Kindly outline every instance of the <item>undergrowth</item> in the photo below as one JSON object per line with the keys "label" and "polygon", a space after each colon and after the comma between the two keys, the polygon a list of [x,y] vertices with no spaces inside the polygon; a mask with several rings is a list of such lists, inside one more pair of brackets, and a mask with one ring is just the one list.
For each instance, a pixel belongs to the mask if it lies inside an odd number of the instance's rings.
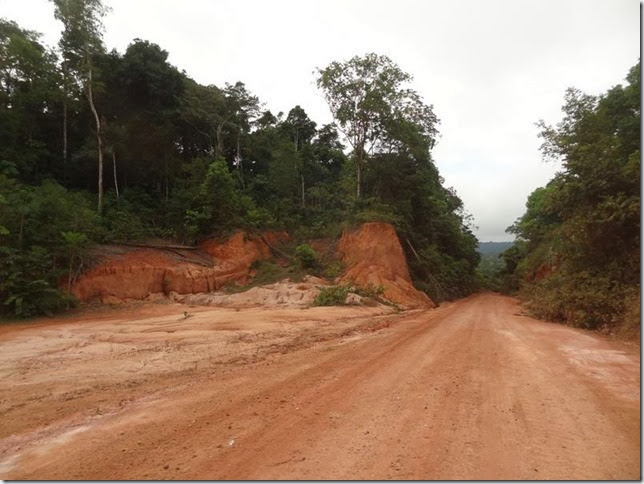
{"label": "undergrowth", "polygon": [[369,284],[366,286],[342,285],[335,285],[321,288],[320,292],[314,301],[314,306],[323,306],[342,305],[346,304],[346,298],[349,293],[353,293],[365,299],[367,303],[371,300],[379,302],[388,305],[394,304],[383,298],[384,287]]}
{"label": "undergrowth", "polygon": [[607,277],[582,271],[577,273],[560,271],[537,282],[525,285],[519,294],[528,300],[526,306],[535,317],[552,321],[563,322],[575,327],[590,329],[613,328],[621,332],[636,334],[640,327],[639,289],[612,281]]}
{"label": "undergrowth", "polygon": [[238,293],[246,291],[254,287],[272,284],[288,278],[291,282],[301,282],[308,272],[297,264],[291,264],[285,267],[281,266],[272,260],[260,260],[253,263],[250,267],[256,271],[252,281],[248,284],[242,285],[231,283],[225,285],[224,290],[229,293]]}

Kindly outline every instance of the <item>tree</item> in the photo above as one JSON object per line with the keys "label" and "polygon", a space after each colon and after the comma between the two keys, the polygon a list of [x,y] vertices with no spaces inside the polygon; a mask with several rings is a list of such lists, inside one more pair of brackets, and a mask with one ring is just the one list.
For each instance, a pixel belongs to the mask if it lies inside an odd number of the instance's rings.
{"label": "tree", "polygon": [[[177,127],[180,123],[181,102],[185,87],[183,75],[167,61],[169,53],[156,44],[138,39],[134,39],[119,62],[114,62],[113,71],[104,74],[105,84],[109,89],[99,100],[104,112],[108,114],[112,125],[121,126],[120,130],[110,130],[106,135],[115,135],[118,143],[120,132],[124,136],[122,144],[127,148],[121,151],[122,167],[128,171],[132,182],[138,185],[144,184],[153,189],[158,197],[168,201],[170,194],[172,173],[178,163],[178,148],[180,137]],[[114,145],[114,140],[106,136],[107,143]]]}
{"label": "tree", "polygon": [[[71,300],[71,288],[74,277],[74,268],[76,260],[82,258],[82,255],[88,244],[88,239],[87,234],[70,231],[60,233],[63,241],[62,248],[66,257],[68,260],[68,276],[67,293]],[[69,305],[70,300],[68,300],[68,309]]]}
{"label": "tree", "polygon": [[[42,45],[37,34],[0,19],[0,311],[33,314],[66,305],[65,293],[54,288],[60,284],[69,287],[82,265],[84,249],[92,243],[167,238],[187,243],[201,236],[222,235],[234,229],[287,229],[297,238],[334,236],[343,224],[385,219],[394,223],[409,257],[412,276],[434,297],[455,297],[469,291],[475,254],[462,204],[454,192],[444,188],[430,152],[436,134],[433,110],[405,85],[411,78],[385,57],[372,54],[321,70],[319,82],[335,112],[336,122],[319,128],[300,106],[272,115],[242,82],[220,86],[199,84],[168,62],[168,52],[151,42],[135,38],[124,53],[104,51],[101,39],[104,8],[100,0],[52,0],[63,30],[56,54]],[[622,111],[634,96],[625,92],[606,106],[609,112]],[[104,157],[111,158],[111,176],[104,177]],[[351,160],[344,152],[347,139],[352,144]],[[98,192],[99,212],[90,208]],[[632,125],[618,125],[623,133],[632,131]]]}
{"label": "tree", "polygon": [[209,164],[206,174],[194,196],[191,206],[186,212],[185,220],[193,235],[209,235],[233,226],[239,223],[242,210],[241,196],[232,176],[224,160],[220,158],[215,160]]}
{"label": "tree", "polygon": [[258,98],[250,93],[243,82],[238,81],[234,85],[226,84],[225,92],[227,99],[229,112],[233,115],[226,118],[226,120],[231,119],[231,122],[236,128],[237,133],[235,154],[233,158],[233,164],[236,168],[242,189],[245,189],[243,161],[241,150],[241,141],[242,133],[246,133],[250,132],[251,126],[254,121],[260,114],[260,103]]}
{"label": "tree", "polygon": [[430,148],[437,133],[435,126],[438,121],[431,106],[425,105],[418,94],[411,89],[402,87],[413,78],[403,71],[387,57],[371,53],[362,57],[356,56],[345,62],[333,62],[323,69],[318,69],[317,85],[322,91],[338,126],[353,149],[353,160],[356,170],[356,196],[360,199],[362,192],[363,172],[369,156],[381,150],[393,147],[392,123],[402,119],[416,124]]}
{"label": "tree", "polygon": [[301,202],[302,208],[306,206],[305,176],[304,175],[306,160],[312,156],[302,147],[308,147],[316,133],[316,123],[312,121],[301,107],[298,105],[289,111],[286,119],[280,124],[280,128],[284,131],[293,143],[295,151],[294,163],[296,171],[300,179],[300,186]]}
{"label": "tree", "polygon": [[640,68],[639,63],[629,71],[626,86],[618,85],[601,95],[592,96],[575,89],[566,90],[562,121],[555,126],[550,126],[541,121],[542,152],[546,160],[555,159],[561,161],[562,169],[546,187],[536,189],[528,198],[525,214],[507,230],[518,237],[519,244],[514,251],[506,250],[507,286],[518,287],[532,301],[531,306],[536,315],[586,327],[613,324],[623,318],[631,318],[634,326],[639,323],[633,317],[639,304],[640,262],[640,136],[641,107]]}
{"label": "tree", "polygon": [[[104,50],[102,39],[103,24],[101,20],[108,10],[100,0],[52,0],[55,6],[55,18],[61,21],[64,27],[59,44],[63,58],[64,86],[65,100],[68,94],[69,76],[73,77],[75,82],[79,84],[89,104],[95,123],[98,160],[98,212],[102,212],[103,202],[103,135],[101,127],[101,120],[95,104],[94,96],[97,83],[94,65],[94,58]],[[67,115],[65,110],[65,134],[66,132]],[[64,144],[66,145],[66,133]]]}
{"label": "tree", "polygon": [[225,97],[221,90],[214,85],[202,86],[188,78],[185,83],[185,89],[181,99],[180,118],[202,137],[206,140],[207,146],[204,154],[211,156],[219,156],[223,154],[223,140],[222,131],[228,115],[225,111]]}
{"label": "tree", "polygon": [[40,35],[34,32],[22,29],[14,22],[0,19],[0,159],[12,163],[23,178],[36,182],[50,171],[57,171],[51,166],[52,156],[54,112],[59,99],[58,92],[58,76],[54,54],[43,46],[39,41]]}

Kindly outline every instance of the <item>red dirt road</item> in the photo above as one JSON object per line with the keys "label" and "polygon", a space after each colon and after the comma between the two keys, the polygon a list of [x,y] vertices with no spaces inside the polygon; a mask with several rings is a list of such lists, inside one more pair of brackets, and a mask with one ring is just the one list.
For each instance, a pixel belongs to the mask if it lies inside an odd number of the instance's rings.
{"label": "red dirt road", "polygon": [[5,327],[0,334],[0,471],[0,479],[615,479],[640,479],[640,349],[584,332],[524,317],[514,299],[492,294],[481,294],[431,310],[389,313],[377,308],[327,308],[279,310],[190,309],[195,315],[183,320],[184,307],[171,305],[129,315],[122,313],[43,325]]}

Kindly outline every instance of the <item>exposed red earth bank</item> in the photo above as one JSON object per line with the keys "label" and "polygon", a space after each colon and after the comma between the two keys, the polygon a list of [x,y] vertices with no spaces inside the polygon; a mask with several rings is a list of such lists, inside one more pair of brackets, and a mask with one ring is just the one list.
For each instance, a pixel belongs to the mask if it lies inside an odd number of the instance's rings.
{"label": "exposed red earth bank", "polygon": [[[230,282],[245,283],[251,280],[251,266],[253,262],[270,257],[270,248],[261,237],[250,238],[244,232],[238,232],[224,241],[208,240],[202,243],[199,251],[159,249],[149,248],[126,248],[122,253],[104,256],[93,268],[81,275],[72,286],[72,293],[81,301],[119,302],[119,300],[132,299],[142,300],[153,294],[176,292],[180,294],[200,293],[215,291]],[[287,234],[275,233],[268,233],[263,236],[274,241],[285,238]]]}
{"label": "exposed red earth bank", "polygon": [[[96,300],[107,303],[116,303],[132,299],[140,301],[155,295],[211,293],[231,282],[243,284],[252,281],[252,264],[256,261],[272,257],[272,249],[289,238],[286,233],[269,232],[259,236],[238,232],[231,237],[223,240],[212,239],[201,242],[199,251],[146,248],[126,249],[119,253],[104,256],[100,262],[79,277],[72,287],[72,293],[81,301],[91,301]],[[346,271],[340,278],[340,283],[352,283],[362,286],[370,284],[383,287],[385,298],[405,308],[430,308],[435,306],[428,296],[413,287],[403,250],[393,227],[385,223],[367,223],[353,230],[344,231],[338,245],[337,256],[344,261]],[[329,243],[318,239],[312,244],[320,250],[329,248]]]}
{"label": "exposed red earth bank", "polygon": [[337,250],[344,260],[347,271],[341,278],[341,282],[349,282],[364,286],[371,285],[384,287],[384,297],[407,308],[431,308],[436,306],[426,294],[418,290],[413,286],[402,247],[394,229],[390,224],[382,223],[367,223],[354,230],[344,231]]}

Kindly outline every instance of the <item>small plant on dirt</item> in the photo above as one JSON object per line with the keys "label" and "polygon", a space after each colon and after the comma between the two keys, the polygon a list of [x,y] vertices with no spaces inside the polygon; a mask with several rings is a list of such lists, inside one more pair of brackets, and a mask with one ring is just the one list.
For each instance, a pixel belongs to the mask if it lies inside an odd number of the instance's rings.
{"label": "small plant on dirt", "polygon": [[322,288],[320,292],[316,297],[313,304],[316,306],[323,306],[344,305],[347,295],[353,289],[349,286],[344,286],[340,285],[338,286],[331,286]]}
{"label": "small plant on dirt", "polygon": [[317,255],[314,249],[308,244],[302,244],[297,246],[295,250],[296,256],[302,268],[309,269],[315,269],[318,265],[318,260]]}

